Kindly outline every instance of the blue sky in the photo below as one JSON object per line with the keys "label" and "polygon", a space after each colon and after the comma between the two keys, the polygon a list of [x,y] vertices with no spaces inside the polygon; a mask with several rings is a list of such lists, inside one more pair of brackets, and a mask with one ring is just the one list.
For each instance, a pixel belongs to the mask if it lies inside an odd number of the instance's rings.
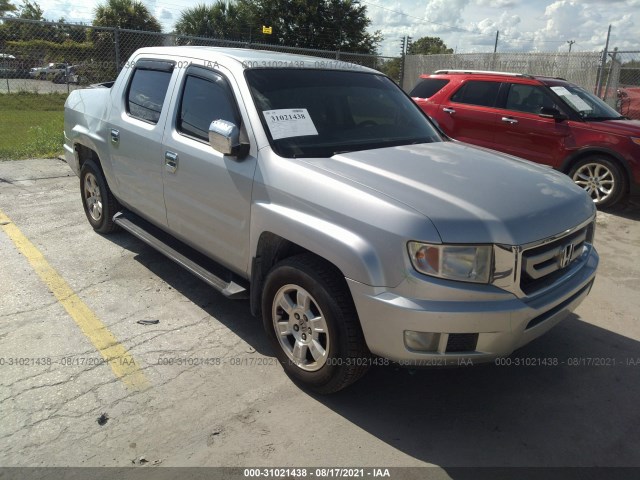
{"label": "blue sky", "polygon": [[[372,22],[371,30],[381,30],[385,37],[381,50],[384,55],[398,55],[399,41],[406,34],[416,39],[422,36],[439,36],[452,48],[464,53],[493,51],[496,31],[501,31],[498,46],[499,51],[555,51],[568,49],[567,41],[575,41],[572,50],[601,50],[605,42],[608,25],[613,24],[611,46],[626,50],[640,50],[640,0],[359,0],[366,6]],[[47,19],[56,19],[63,16],[70,21],[90,22],[97,0],[74,1],[66,0],[39,0]],[[181,10],[195,4],[189,0],[142,0],[162,23],[165,31],[170,31]]]}

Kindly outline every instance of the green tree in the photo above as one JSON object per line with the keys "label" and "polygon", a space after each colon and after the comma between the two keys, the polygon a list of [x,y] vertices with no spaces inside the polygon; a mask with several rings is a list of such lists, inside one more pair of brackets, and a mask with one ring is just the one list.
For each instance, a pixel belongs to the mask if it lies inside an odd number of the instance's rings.
{"label": "green tree", "polygon": [[57,22],[57,26],[54,26],[55,32],[55,40],[59,42],[69,41],[78,42],[82,43],[86,41],[86,27],[81,27],[67,24],[65,17],[61,17]]}
{"label": "green tree", "polygon": [[421,55],[444,54],[453,54],[453,49],[447,47],[443,40],[438,37],[423,37],[412,43],[407,53],[413,55]]}
{"label": "green tree", "polygon": [[388,76],[396,82],[399,82],[400,77],[401,63],[401,58],[394,58],[385,61],[380,67],[380,71]]}
{"label": "green tree", "polygon": [[113,27],[154,32],[161,32],[161,26],[159,22],[141,1],[133,0],[107,0],[106,2],[97,6],[95,12],[93,26]]}
{"label": "green tree", "polygon": [[[22,40],[26,41],[33,40],[48,40],[49,32],[45,26],[32,23],[12,22],[6,22],[3,26],[3,35],[7,40],[18,41]],[[37,2],[28,0],[23,0],[22,5],[16,8],[18,13],[17,18],[31,20],[44,20],[43,11]]]}
{"label": "green tree", "polygon": [[0,17],[5,16],[9,13],[17,10],[17,7],[11,3],[7,0],[0,0]]}
{"label": "green tree", "polygon": [[175,34],[186,35],[241,40],[249,36],[249,29],[252,22],[251,15],[245,4],[229,3],[219,0],[211,5],[200,4],[182,11],[175,27]]}
{"label": "green tree", "polygon": [[[258,29],[256,32],[265,42],[291,46],[375,54],[383,36],[379,31],[370,34],[367,30],[372,21],[367,17],[367,7],[354,0],[244,0],[239,0],[248,6]],[[272,35],[262,35],[261,30],[262,25],[272,26]]]}
{"label": "green tree", "polygon": [[43,10],[36,1],[32,2],[29,0],[23,0],[23,3],[19,10],[20,10],[18,17],[23,19],[38,20],[40,21],[45,20],[43,14]]}
{"label": "green tree", "polygon": [[[137,0],[108,0],[96,7],[93,22],[93,26],[104,27],[116,27],[120,29],[137,30],[148,32],[161,32],[161,25],[143,3]],[[95,44],[97,55],[118,60],[121,65],[138,49],[147,46],[162,45],[162,35],[156,35],[125,31],[114,32],[95,29],[90,32],[89,37]],[[114,64],[115,70],[110,73],[114,76],[120,66]]]}
{"label": "green tree", "polygon": [[[381,32],[369,33],[367,29],[371,23],[365,6],[354,0],[238,0],[229,2],[219,1],[210,6],[200,4],[187,10],[183,11],[176,25],[176,33],[187,35],[195,35],[299,47],[362,53],[375,53],[382,39]],[[263,34],[262,26],[272,27],[272,34]]]}

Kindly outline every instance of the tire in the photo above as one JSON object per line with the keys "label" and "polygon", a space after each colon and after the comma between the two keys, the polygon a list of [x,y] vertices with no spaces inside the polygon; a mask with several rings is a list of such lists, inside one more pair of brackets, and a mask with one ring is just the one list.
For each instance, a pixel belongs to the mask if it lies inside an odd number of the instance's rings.
{"label": "tire", "polygon": [[353,301],[339,271],[324,261],[310,254],[305,254],[288,258],[274,266],[267,276],[262,294],[262,307],[264,328],[280,362],[288,376],[297,384],[321,394],[334,393],[348,386],[364,375],[368,369],[370,354],[366,346]]}
{"label": "tire", "polygon": [[118,230],[119,228],[113,221],[113,215],[119,211],[121,207],[113,195],[108,186],[103,173],[99,166],[92,160],[88,160],[84,162],[80,171],[80,188],[83,207],[88,220],[95,231],[100,233],[107,234]]}
{"label": "tire", "polygon": [[590,195],[595,205],[599,208],[604,208],[611,207],[623,197],[625,189],[624,177],[618,165],[605,156],[597,155],[585,158],[576,163],[571,169],[569,173],[570,178]]}

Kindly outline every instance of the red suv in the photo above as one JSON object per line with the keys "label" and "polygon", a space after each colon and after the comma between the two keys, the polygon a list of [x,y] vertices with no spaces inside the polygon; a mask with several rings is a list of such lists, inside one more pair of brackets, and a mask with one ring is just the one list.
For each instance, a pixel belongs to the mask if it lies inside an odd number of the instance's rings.
{"label": "red suv", "polygon": [[629,193],[636,194],[640,192],[640,121],[628,120],[597,97],[581,88],[562,79],[509,73],[453,70],[441,70],[432,75],[422,75],[410,94],[423,111],[438,123],[443,132],[455,139],[496,150],[550,166],[567,174],[580,186],[588,192],[597,206],[606,207],[613,205]]}

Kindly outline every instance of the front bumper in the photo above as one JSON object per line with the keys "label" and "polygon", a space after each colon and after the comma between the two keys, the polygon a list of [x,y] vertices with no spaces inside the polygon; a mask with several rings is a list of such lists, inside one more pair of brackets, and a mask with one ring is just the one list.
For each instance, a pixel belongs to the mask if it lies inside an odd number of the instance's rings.
{"label": "front bumper", "polygon": [[[369,286],[347,279],[360,320],[367,345],[372,353],[390,360],[411,365],[459,365],[470,360],[474,363],[488,362],[498,357],[506,356],[546,332],[575,310],[588,294],[593,284],[599,259],[596,249],[590,248],[588,253],[574,272],[540,295],[519,298],[514,294],[490,285],[475,285],[429,278],[410,272],[402,284],[392,289]],[[408,347],[405,341],[405,331],[431,333],[434,342],[425,350],[416,350]],[[463,345],[471,339],[473,347],[460,349],[460,338]]]}

